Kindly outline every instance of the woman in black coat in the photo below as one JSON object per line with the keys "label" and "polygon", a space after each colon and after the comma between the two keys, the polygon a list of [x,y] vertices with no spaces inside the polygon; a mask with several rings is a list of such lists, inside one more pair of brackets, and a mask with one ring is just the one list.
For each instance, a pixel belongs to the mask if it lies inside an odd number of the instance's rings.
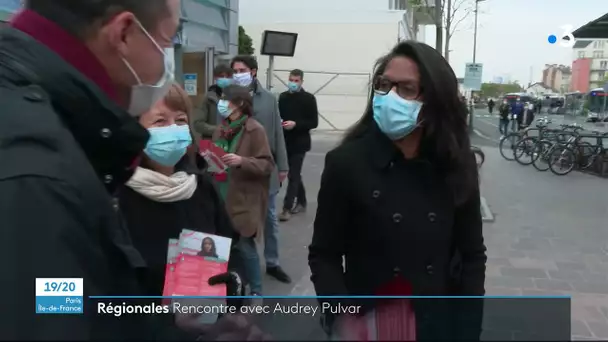
{"label": "woman in black coat", "polygon": [[[166,96],[149,111],[139,118],[140,123],[149,130],[151,135],[139,168],[123,189],[119,191],[117,198],[120,209],[125,219],[134,244],[142,255],[148,266],[147,270],[142,273],[142,282],[149,296],[161,296],[163,291],[169,239],[178,239],[181,231],[187,229],[234,239],[231,245],[235,245],[238,239],[224,205],[211,179],[204,171],[206,165],[203,158],[196,153],[189,127],[189,118],[192,108],[188,95],[178,85],[174,85]],[[240,285],[240,279],[231,279],[227,291],[237,292]],[[239,259],[231,256],[230,263]],[[232,263],[230,269],[235,269]]]}
{"label": "woman in black coat", "polygon": [[[312,242],[309,247],[309,263],[317,296],[373,296],[380,295],[413,296],[484,296],[486,252],[482,231],[478,174],[467,131],[467,116],[459,98],[457,79],[448,63],[435,49],[422,43],[408,41],[400,43],[376,65],[372,92],[363,117],[347,134],[342,144],[327,154],[320,189]],[[417,339],[479,339],[481,319],[480,301],[414,300]],[[382,304],[351,299],[349,303],[362,305],[365,312]],[[326,319],[328,325],[339,322],[334,315]],[[334,305],[345,300],[330,301]]]}

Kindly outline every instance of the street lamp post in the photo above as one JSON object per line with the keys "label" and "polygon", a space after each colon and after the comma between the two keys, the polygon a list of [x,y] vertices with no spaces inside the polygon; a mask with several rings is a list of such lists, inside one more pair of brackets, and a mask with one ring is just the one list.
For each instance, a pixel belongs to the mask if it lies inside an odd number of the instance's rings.
{"label": "street lamp post", "polygon": [[[477,37],[478,25],[478,7],[479,3],[486,0],[475,0],[474,21],[474,30],[473,53],[473,64],[477,63],[476,62]],[[473,96],[474,92],[472,89],[471,93],[469,115],[469,131],[472,132],[474,131],[473,121],[474,113]]]}

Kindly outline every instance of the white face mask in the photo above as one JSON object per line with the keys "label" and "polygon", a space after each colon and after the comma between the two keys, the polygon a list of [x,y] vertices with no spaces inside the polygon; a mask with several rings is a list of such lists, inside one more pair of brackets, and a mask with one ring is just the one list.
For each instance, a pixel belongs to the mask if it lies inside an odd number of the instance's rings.
{"label": "white face mask", "polygon": [[152,42],[163,56],[164,60],[164,72],[160,79],[156,84],[152,85],[143,84],[140,78],[127,60],[123,58],[122,60],[138,82],[137,85],[132,86],[130,102],[128,112],[133,116],[139,116],[146,112],[167,94],[171,87],[174,80],[174,63],[173,48],[161,48],[158,44],[139,22],[137,22],[143,32]]}
{"label": "white face mask", "polygon": [[233,74],[234,83],[240,86],[246,86],[244,87],[250,86],[253,80],[251,73],[247,72],[243,73]]}

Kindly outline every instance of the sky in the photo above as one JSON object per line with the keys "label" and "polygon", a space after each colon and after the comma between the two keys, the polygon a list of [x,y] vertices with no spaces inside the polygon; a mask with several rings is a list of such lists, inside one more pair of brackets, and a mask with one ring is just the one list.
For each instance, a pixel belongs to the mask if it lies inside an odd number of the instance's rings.
{"label": "sky", "polygon": [[[489,82],[498,76],[525,84],[541,81],[544,64],[557,64],[572,65],[572,49],[549,43],[547,39],[550,34],[560,35],[563,31],[560,27],[571,24],[575,29],[599,17],[608,11],[608,2],[604,0],[486,0],[479,3],[478,32],[476,63],[483,63],[483,82]],[[239,20],[243,23],[308,22],[369,22],[385,13],[388,6],[388,0],[241,0]],[[471,11],[453,35],[450,47],[450,63],[458,77],[464,77],[465,63],[472,62],[474,26],[474,16]],[[426,26],[426,43],[435,46],[435,26]],[[464,1],[469,3],[475,0],[452,0],[455,2]]]}

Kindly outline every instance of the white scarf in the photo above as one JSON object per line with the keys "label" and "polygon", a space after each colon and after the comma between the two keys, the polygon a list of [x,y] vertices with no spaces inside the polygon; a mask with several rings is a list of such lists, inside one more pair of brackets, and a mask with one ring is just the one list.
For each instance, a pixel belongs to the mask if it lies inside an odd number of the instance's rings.
{"label": "white scarf", "polygon": [[160,173],[144,168],[138,167],[131,179],[126,183],[131,189],[152,200],[158,202],[173,202],[190,199],[197,188],[197,179],[196,175],[189,175],[185,172],[180,171],[175,173],[169,177]]}

